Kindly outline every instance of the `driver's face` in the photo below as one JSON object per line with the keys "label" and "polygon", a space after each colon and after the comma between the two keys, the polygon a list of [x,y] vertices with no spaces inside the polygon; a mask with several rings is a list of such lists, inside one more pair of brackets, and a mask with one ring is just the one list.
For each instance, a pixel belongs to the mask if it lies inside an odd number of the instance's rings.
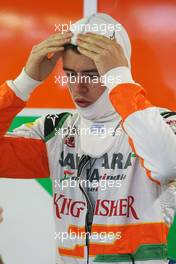
{"label": "driver's face", "polygon": [[[99,74],[96,67],[94,62],[86,56],[78,54],[72,50],[68,48],[63,54],[63,68],[65,72],[65,73],[68,77],[68,85],[72,98],[77,105],[81,107],[86,107],[90,105],[96,101],[102,94],[106,88],[106,87],[101,84],[98,80]],[[92,79],[94,79],[93,83]]]}

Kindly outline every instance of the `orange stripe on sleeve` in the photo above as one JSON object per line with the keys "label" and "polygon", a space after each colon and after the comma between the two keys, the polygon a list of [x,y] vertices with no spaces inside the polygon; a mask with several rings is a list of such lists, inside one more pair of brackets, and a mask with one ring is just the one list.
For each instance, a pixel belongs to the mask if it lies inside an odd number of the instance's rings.
{"label": "orange stripe on sleeve", "polygon": [[121,116],[124,121],[130,114],[131,114],[137,111],[146,109],[146,108],[154,106],[148,101],[146,97],[146,93],[144,88],[138,85],[130,83],[126,84],[121,84],[116,87],[110,92],[109,97],[111,102],[115,109]]}
{"label": "orange stripe on sleeve", "polygon": [[8,87],[7,83],[3,83],[0,87],[0,137],[2,137],[7,131],[10,126],[13,119],[16,115],[19,112],[25,107],[26,103],[15,95],[15,93]]}
{"label": "orange stripe on sleeve", "polygon": [[45,143],[39,139],[26,138],[20,137],[21,138],[11,137],[4,137],[0,139],[0,178],[32,179],[33,178],[45,178],[49,177],[49,167],[46,147]]}
{"label": "orange stripe on sleeve", "polygon": [[10,126],[13,119],[19,111],[20,112],[24,107],[26,103],[15,95],[15,94],[6,83],[5,83],[0,86],[0,178],[44,178],[49,177],[49,169],[47,153],[46,146],[44,142],[40,139],[30,138],[20,136],[10,135],[5,135],[7,131]]}

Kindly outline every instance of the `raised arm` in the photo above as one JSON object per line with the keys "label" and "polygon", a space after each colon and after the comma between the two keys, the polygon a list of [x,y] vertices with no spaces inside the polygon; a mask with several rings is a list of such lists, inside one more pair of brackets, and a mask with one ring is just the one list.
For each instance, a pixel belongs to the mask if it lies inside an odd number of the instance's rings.
{"label": "raised arm", "polygon": [[128,53],[128,57],[125,42],[123,47],[119,44],[118,35],[117,38],[112,40],[104,36],[90,33],[86,33],[84,34],[79,34],[77,42],[81,54],[87,56],[93,60],[99,72],[100,76],[104,76],[104,84],[109,90],[109,98],[116,111],[121,115],[123,123],[123,127],[129,138],[129,143],[139,158],[140,156],[141,163],[146,169],[147,175],[153,180],[159,184],[162,183],[166,183],[176,178],[176,137],[172,128],[173,127],[165,122],[169,119],[173,123],[176,119],[176,113],[170,113],[161,115],[161,112],[159,108],[152,105],[150,101],[146,97],[146,93],[144,88],[140,85],[134,82],[131,74],[129,60],[130,62],[130,50]]}
{"label": "raised arm", "polygon": [[[47,78],[54,68],[64,49],[63,45],[69,43],[72,35],[71,31],[63,34],[59,33],[51,35],[51,36],[37,45],[33,46],[26,65],[19,76],[13,81],[11,80],[6,82],[0,86],[0,177],[15,178],[44,178],[49,176],[49,171],[46,147],[44,141],[44,119],[40,118],[35,122],[21,126],[21,127],[14,130],[13,133],[7,133],[7,131],[10,126],[13,119],[16,115],[19,112],[24,108],[27,100],[29,99],[30,95],[34,88]],[[48,53],[52,53],[52,57],[48,58]]]}
{"label": "raised arm", "polygon": [[131,76],[129,69],[126,67],[120,67],[110,71],[107,74],[115,75],[114,74],[120,75],[124,83],[120,83],[114,87],[110,87],[110,94],[109,94],[112,104],[116,110],[121,115],[123,122],[123,127],[129,138],[129,142],[132,148],[140,159],[142,164],[146,169],[147,175],[153,180],[160,184],[161,183],[163,184],[176,179],[176,137],[175,132],[176,116],[176,112],[172,112],[168,110],[161,109],[152,105],[150,101],[146,97],[146,93],[143,87],[133,82]]}

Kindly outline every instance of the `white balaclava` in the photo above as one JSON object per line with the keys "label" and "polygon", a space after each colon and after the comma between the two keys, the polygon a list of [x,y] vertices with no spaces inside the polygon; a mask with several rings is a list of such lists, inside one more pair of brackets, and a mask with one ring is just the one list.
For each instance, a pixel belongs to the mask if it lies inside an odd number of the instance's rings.
{"label": "white balaclava", "polygon": [[[97,158],[101,156],[105,153],[114,145],[117,135],[113,135],[109,132],[117,128],[121,120],[121,118],[112,105],[109,99],[108,90],[106,88],[102,95],[98,98],[96,102],[91,105],[87,107],[79,107],[77,104],[76,106],[81,118],[81,122],[80,133],[80,144],[82,152],[87,155]],[[131,64],[130,60],[131,54],[131,47],[130,40],[126,31],[122,25],[117,21],[110,16],[106,14],[102,13],[97,13],[81,19],[75,23],[71,25],[70,29],[73,33],[73,36],[70,42],[74,45],[78,45],[76,43],[77,35],[80,33],[92,32],[94,33],[103,35],[109,38],[115,37],[117,41],[122,47],[125,55],[128,61],[129,68],[131,68]]]}

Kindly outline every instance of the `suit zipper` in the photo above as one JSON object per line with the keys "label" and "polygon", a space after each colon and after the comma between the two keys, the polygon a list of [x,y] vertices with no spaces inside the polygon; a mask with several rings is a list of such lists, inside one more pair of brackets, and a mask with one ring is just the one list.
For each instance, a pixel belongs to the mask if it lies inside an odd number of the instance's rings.
{"label": "suit zipper", "polygon": [[[92,212],[93,215],[94,212],[93,207],[91,202],[85,190],[81,185],[80,183],[81,179],[81,175],[84,170],[84,169],[86,166],[90,158],[91,157],[83,155],[80,160],[79,163],[78,168],[78,172],[77,177],[79,177],[79,187],[84,195],[86,199],[87,205],[87,210],[85,222],[86,236],[87,255],[87,264],[89,264],[89,233],[90,231],[87,224],[87,221],[89,209],[89,206]],[[86,159],[84,164],[83,160]],[[81,165],[81,168],[79,168],[79,165]]]}

